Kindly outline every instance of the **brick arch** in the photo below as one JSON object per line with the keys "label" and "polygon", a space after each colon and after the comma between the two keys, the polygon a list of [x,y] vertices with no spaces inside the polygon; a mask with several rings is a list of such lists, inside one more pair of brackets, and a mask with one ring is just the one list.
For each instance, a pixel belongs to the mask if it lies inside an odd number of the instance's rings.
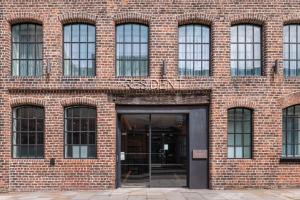
{"label": "brick arch", "polygon": [[90,106],[97,107],[97,102],[95,100],[88,98],[69,98],[64,100],[63,101],[62,99],[61,104],[63,107],[75,105],[85,105]]}
{"label": "brick arch", "polygon": [[232,101],[228,103],[226,107],[227,111],[229,109],[240,107],[241,108],[245,108],[249,109],[253,111],[255,110],[255,106],[254,103],[247,101]]}
{"label": "brick arch", "polygon": [[246,23],[258,25],[264,25],[268,18],[262,15],[256,14],[236,14],[238,15],[234,15],[228,18],[230,19],[231,25],[234,25]]}
{"label": "brick arch", "polygon": [[45,107],[45,101],[40,99],[35,98],[23,97],[22,98],[18,98],[12,99],[11,104],[10,102],[11,107],[15,107],[23,105],[33,105],[38,106]]}
{"label": "brick arch", "polygon": [[198,13],[188,13],[190,14],[186,14],[180,15],[177,17],[178,25],[182,25],[186,24],[197,23],[205,25],[211,25],[213,23],[214,19],[215,18],[211,15]]}
{"label": "brick arch", "polygon": [[297,93],[294,93],[284,96],[279,99],[279,104],[280,104],[282,109],[295,105],[300,104],[300,92],[295,92]]}
{"label": "brick arch", "polygon": [[12,24],[23,23],[28,22],[40,24],[42,25],[44,20],[43,17],[35,13],[15,13],[13,14],[8,16],[6,19],[9,24],[14,25]]}
{"label": "brick arch", "polygon": [[300,24],[300,14],[292,14],[288,15],[285,15],[283,18],[283,25],[293,24],[297,23]]}
{"label": "brick arch", "polygon": [[76,23],[85,23],[96,24],[97,19],[97,15],[87,13],[83,12],[73,12],[71,13],[62,13],[62,14],[58,16],[59,21],[63,24]]}
{"label": "brick arch", "polygon": [[115,24],[120,24],[130,22],[135,23],[139,23],[147,25],[151,24],[150,23],[150,16],[146,15],[147,14],[137,13],[133,13],[128,12],[124,13],[116,14],[114,17],[113,16]]}

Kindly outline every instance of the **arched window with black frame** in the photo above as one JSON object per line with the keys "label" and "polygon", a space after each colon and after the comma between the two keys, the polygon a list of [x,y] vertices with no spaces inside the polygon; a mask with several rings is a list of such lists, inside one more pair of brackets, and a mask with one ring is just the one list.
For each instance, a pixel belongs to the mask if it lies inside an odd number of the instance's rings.
{"label": "arched window with black frame", "polygon": [[209,76],[210,60],[210,29],[207,25],[193,24],[189,24],[187,25],[183,25],[179,26],[178,45],[179,45],[178,50],[178,68],[180,76]]}
{"label": "arched window with black frame", "polygon": [[64,56],[63,54],[64,61],[63,66],[64,64],[64,76],[81,77],[88,77],[95,76],[96,72],[95,62],[96,60],[95,56],[96,46],[96,29],[94,25],[82,23],[75,23],[73,24],[68,24],[64,25],[63,30]]}
{"label": "arched window with black frame", "polygon": [[238,25],[231,26],[231,76],[258,76],[262,75],[262,46],[261,27],[257,25],[247,24],[242,24]]}
{"label": "arched window with black frame", "polygon": [[252,156],[252,110],[245,108],[233,108],[228,110],[228,158],[251,158]]}
{"label": "arched window with black frame", "polygon": [[96,108],[89,106],[83,106],[74,106],[66,107],[64,113],[64,121],[65,126],[64,130],[65,136],[64,135],[65,145],[65,158],[96,158]]}
{"label": "arched window with black frame", "polygon": [[43,30],[42,25],[38,24],[30,23],[23,23],[17,24],[12,25],[12,40],[11,38],[12,46],[12,76],[41,76],[43,72],[42,62],[43,60]]}
{"label": "arched window with black frame", "polygon": [[44,110],[42,107],[25,105],[27,106],[20,106],[13,108],[12,135],[12,158],[43,158],[44,156]]}
{"label": "arched window with black frame", "polygon": [[283,109],[282,127],[282,157],[285,158],[300,158],[300,105],[295,105],[287,108]]}
{"label": "arched window with black frame", "polygon": [[149,65],[148,58],[148,26],[142,24],[132,23],[128,23],[124,24],[120,24],[116,26],[116,77],[131,77],[148,76],[148,63]]}
{"label": "arched window with black frame", "polygon": [[283,56],[284,74],[286,77],[299,76],[300,76],[300,25],[296,24],[291,24],[289,25],[285,25],[283,31]]}

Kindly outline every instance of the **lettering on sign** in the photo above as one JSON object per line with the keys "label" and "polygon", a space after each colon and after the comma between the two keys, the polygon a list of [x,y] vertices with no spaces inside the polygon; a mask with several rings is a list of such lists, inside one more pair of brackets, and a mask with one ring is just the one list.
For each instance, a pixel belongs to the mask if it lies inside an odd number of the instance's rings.
{"label": "lettering on sign", "polygon": [[196,149],[198,150],[193,150],[192,154],[192,158],[195,159],[207,159],[208,155],[207,154],[207,150],[202,150]]}

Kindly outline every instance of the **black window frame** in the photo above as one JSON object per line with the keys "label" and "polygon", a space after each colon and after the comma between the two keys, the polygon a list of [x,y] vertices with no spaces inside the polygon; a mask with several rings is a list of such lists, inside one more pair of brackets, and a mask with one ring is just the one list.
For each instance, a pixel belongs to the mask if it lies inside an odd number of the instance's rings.
{"label": "black window frame", "polygon": [[[298,55],[300,51],[300,41],[298,37],[298,34],[300,37],[300,24],[293,23],[291,24],[285,24],[283,27],[283,73],[286,78],[291,77],[299,77],[300,75],[300,55]],[[291,42],[291,26],[296,26],[296,30],[295,37],[296,42]],[[295,45],[296,46],[296,50],[295,55],[296,55],[296,59],[291,59],[291,45]],[[291,75],[291,62],[295,62],[296,66],[296,68],[295,75]],[[288,27],[288,42],[285,42],[285,28]],[[285,59],[285,45],[288,45],[288,59]],[[288,65],[288,69],[286,69],[286,62]]]}
{"label": "black window frame", "polygon": [[[45,108],[41,106],[33,105],[20,105],[22,106],[17,106],[12,108],[11,121],[11,158],[14,159],[44,159],[45,157]],[[16,120],[19,124],[18,120],[28,120],[28,130],[26,134],[28,135],[27,138],[28,141],[27,144],[14,144],[14,134],[20,134],[19,138],[20,136],[21,138],[22,131],[15,131],[14,128],[14,124]],[[14,113],[18,110],[23,108],[40,109],[40,110],[43,114],[43,118],[28,118],[30,117],[25,118],[14,116]],[[14,156],[14,147],[17,146],[27,146],[27,156]],[[29,131],[29,120],[35,119],[35,123],[36,123],[35,127],[36,131]],[[29,144],[29,138],[30,132],[34,132],[35,138],[35,144]],[[37,120],[43,120],[43,127],[42,131],[38,131],[37,128]],[[29,156],[29,146],[34,146],[35,148],[35,156]],[[43,144],[37,144],[37,134],[42,134],[43,136],[42,135]],[[41,146],[43,150],[42,155],[43,156],[37,156],[37,146]]]}
{"label": "black window frame", "polygon": [[[96,36],[97,34],[96,25],[91,23],[81,22],[73,22],[75,23],[71,23],[63,24],[62,29],[63,34],[62,35],[62,66],[63,76],[69,78],[92,77],[96,77],[96,68],[97,40]],[[85,42],[81,42],[80,39],[80,25],[87,25],[87,41]],[[73,30],[72,26],[74,25],[79,25],[79,33],[78,37],[79,41],[75,42],[72,41],[72,34]],[[80,56],[80,44],[81,44],[83,43],[87,44],[87,58],[85,59],[81,59]],[[88,39],[88,26],[92,26],[95,28],[95,32],[94,37],[95,41],[93,42],[89,42]],[[73,59],[72,56],[72,47],[74,43],[78,44],[79,46],[79,50],[78,55],[79,53],[79,58],[77,59]],[[88,44],[94,44],[95,48],[94,49],[95,55],[94,59],[89,59],[88,56]],[[71,26],[71,37],[69,42],[65,42],[65,27],[67,26]],[[78,60],[79,66],[78,71],[78,75],[73,75],[72,72],[73,74],[72,60]],[[67,43],[71,44],[70,49],[71,54],[69,59],[65,59],[65,43]],[[80,65],[81,67],[80,61],[87,61],[86,75],[81,75],[81,70]],[[65,60],[69,61],[71,66],[70,70],[70,75],[66,75],[65,68]],[[93,73],[92,75],[88,75],[88,62],[92,60],[93,66]]]}
{"label": "black window frame", "polygon": [[[178,62],[177,60],[178,68],[177,72],[180,77],[207,77],[211,75],[212,51],[212,39],[211,35],[212,33],[211,28],[209,25],[196,23],[193,23],[189,24],[182,24],[178,26],[178,55],[177,53]],[[188,26],[193,26],[193,41],[192,43],[188,42],[186,42],[187,34],[187,30],[185,30],[185,42],[180,42],[180,28],[182,27],[186,27]],[[195,26],[200,26],[201,28],[201,42],[195,42]],[[190,45],[188,44],[193,45],[193,59],[186,59],[187,49],[187,45]],[[203,42],[203,27],[208,28],[209,32],[209,42],[207,43]],[[194,59],[195,55],[195,45],[201,45],[201,59]],[[209,56],[208,60],[203,59],[203,45],[207,45],[208,43],[209,49]],[[194,63],[196,61],[201,62],[201,74],[195,74],[195,70]],[[179,55],[180,51],[180,44],[184,44],[185,46],[185,59],[180,59]],[[187,61],[192,61],[193,63],[193,67],[192,74],[187,74]],[[184,74],[180,74],[180,61],[184,61],[185,63],[185,70]],[[208,73],[204,75],[203,68],[203,62],[208,62]]]}
{"label": "black window frame", "polygon": [[[230,28],[230,73],[232,77],[240,77],[263,76],[264,65],[264,58],[263,51],[264,47],[263,34],[263,27],[262,25],[247,23],[242,23],[240,24],[233,24]],[[239,42],[239,34],[238,27],[240,26],[245,26],[245,33],[244,38],[245,36],[245,41],[243,42]],[[244,54],[245,52],[245,58],[243,59],[239,59],[239,44],[241,44],[245,45]],[[247,26],[252,26],[252,38],[252,42],[247,42]],[[254,34],[254,28],[256,27],[260,29],[259,34],[260,32],[260,42],[254,42],[255,35]],[[251,44],[253,46],[252,49],[252,55],[253,53],[252,59],[247,59],[247,44]],[[255,59],[255,55],[254,57],[255,51],[255,44],[259,44],[260,46],[260,59]],[[239,74],[239,65],[238,63],[243,60],[245,65],[244,74]],[[247,73],[247,61],[251,61],[253,62],[252,71],[254,73],[248,74]],[[237,46],[237,55],[236,59],[232,59],[232,45],[233,45],[236,44]],[[232,29],[233,27],[237,27],[236,43],[231,40],[232,36]],[[256,75],[255,65],[255,61],[259,61],[260,65],[259,73],[257,74]],[[236,74],[233,74],[232,71],[233,71],[232,62],[236,62],[237,63]]]}
{"label": "black window frame", "polygon": [[[64,133],[63,139],[64,137],[63,145],[64,159],[97,159],[97,131],[97,109],[95,106],[85,105],[70,105],[72,106],[68,106],[64,107],[64,120],[63,135]],[[95,111],[95,118],[89,117],[88,119],[95,119],[95,140],[95,144],[81,144],[81,131],[77,131],[79,132],[79,138],[80,144],[73,144],[73,141],[72,142],[71,144],[67,144],[66,132],[72,133],[72,141],[73,139],[73,137],[74,131],[66,131],[66,126],[67,126],[66,122],[68,118],[67,116],[66,118],[67,113],[67,109],[73,109],[76,108],[83,108],[94,109]],[[82,157],[81,154],[81,148],[79,148],[79,157],[67,157],[66,154],[67,154],[66,149],[67,146],[94,146],[95,148],[95,155],[93,156]],[[82,117],[75,117],[78,118],[79,120],[80,126],[81,128],[81,121]],[[89,150],[87,148],[87,156]],[[74,117],[72,117],[72,122],[74,118]],[[72,124],[72,128],[73,130],[73,126]],[[88,118],[85,118],[83,119],[87,119]],[[87,142],[89,139],[88,137]],[[88,131],[87,131],[85,132],[90,132]]]}
{"label": "black window frame", "polygon": [[[247,108],[243,107],[235,107],[227,110],[227,155],[227,159],[252,159],[253,157],[253,113],[254,113],[252,109]],[[250,133],[248,133],[244,132],[244,123],[250,121]],[[242,118],[243,119],[236,119],[236,112],[238,109],[242,110],[243,115]],[[242,125],[242,132],[238,133],[236,131],[236,122],[240,122]],[[236,149],[237,147],[242,148],[242,157],[236,157]],[[245,139],[244,138],[245,135],[250,135],[250,143],[249,145],[245,145],[244,143]],[[236,145],[236,136],[237,134],[241,135],[241,145]],[[230,146],[234,148],[234,153],[233,157],[229,157],[228,151]],[[248,120],[244,120],[245,114],[245,110],[249,111],[250,113],[250,119]],[[230,121],[233,121],[234,132],[229,132],[229,125]],[[229,145],[229,135],[233,135],[234,140],[234,144],[233,145]],[[249,157],[245,157],[245,154],[244,149],[246,148],[250,148],[250,155]],[[229,118],[229,112],[232,111],[234,112],[234,118],[233,120]]]}
{"label": "black window frame", "polygon": [[[297,132],[300,131],[300,127],[297,128],[299,129],[295,129],[295,121],[296,119],[300,119],[300,104],[296,104],[298,105],[294,105],[284,108],[282,111],[282,149],[281,158],[284,159],[300,159],[300,151],[297,156],[295,153],[295,148],[298,146],[300,150],[300,142],[295,143],[296,138],[295,135],[299,133]],[[289,140],[288,133],[290,130],[291,132],[291,137],[292,135],[291,144],[287,141]],[[290,156],[288,153],[288,146],[291,146],[292,148],[292,153]],[[292,130],[288,129],[289,119],[291,119],[291,124]],[[296,108],[298,108],[297,110],[299,113],[299,115],[296,115]],[[292,108],[292,115],[289,114],[289,113]],[[299,142],[300,139],[298,138],[297,138]]]}
{"label": "black window frame", "polygon": [[[149,59],[150,51],[149,45],[150,39],[150,27],[148,24],[135,22],[128,22],[124,23],[116,24],[115,29],[115,75],[118,79],[123,77],[128,78],[133,77],[148,77],[150,73],[150,57]],[[124,45],[123,50],[123,54],[125,54],[125,44],[130,44],[131,46],[131,56],[132,58],[132,54],[133,44],[138,44],[139,46],[139,59],[123,59],[123,61],[129,60],[130,61],[146,61],[146,74],[141,74],[141,67],[139,64],[139,75],[133,75],[133,65],[131,65],[131,75],[125,75],[125,69],[123,69],[119,70],[119,74],[122,70],[123,72],[120,76],[118,73],[118,61],[122,61],[122,59],[118,59],[118,44],[120,44]],[[139,27],[139,34],[140,32],[139,42],[133,42],[133,33],[132,35],[133,29],[133,25],[138,25]],[[125,25],[131,25],[131,42],[125,42]],[[147,28],[147,42],[141,42],[141,26],[143,26]],[[147,47],[147,59],[141,59],[141,45],[146,43]],[[118,34],[117,30],[119,26],[124,26],[123,31],[123,42],[118,42]]]}
{"label": "black window frame", "polygon": [[[44,51],[43,42],[44,44],[43,26],[42,24],[31,22],[21,22],[23,23],[19,23],[13,24],[11,26],[11,76],[16,77],[41,77],[43,74],[43,62],[44,54],[43,49]],[[26,25],[27,27],[27,41],[25,42],[21,42],[19,38],[19,41],[14,43],[13,38],[13,29],[18,26],[19,33],[20,33],[21,25]],[[29,30],[29,25],[34,25],[35,27],[35,34],[34,32],[35,37],[35,41],[33,42],[32,42],[28,40]],[[29,44],[33,44],[35,45],[34,52],[35,58],[30,59],[28,55],[28,49]],[[35,71],[34,75],[29,75],[29,71],[28,62],[30,61],[34,61],[35,63]],[[13,48],[14,44],[19,44],[19,58],[15,59],[14,57]],[[22,59],[21,57],[20,59],[21,53],[20,55],[21,49],[21,44],[26,44],[26,58]],[[26,75],[21,75],[21,61],[26,61],[27,65],[26,70]],[[19,64],[17,76],[14,72],[13,61],[18,61]],[[42,41],[37,41],[37,26],[41,27],[41,37]],[[41,45],[41,58],[37,58],[37,49],[36,45]],[[39,61],[41,66],[40,73],[41,74],[37,74],[37,62]],[[20,39],[20,35],[19,36]]]}

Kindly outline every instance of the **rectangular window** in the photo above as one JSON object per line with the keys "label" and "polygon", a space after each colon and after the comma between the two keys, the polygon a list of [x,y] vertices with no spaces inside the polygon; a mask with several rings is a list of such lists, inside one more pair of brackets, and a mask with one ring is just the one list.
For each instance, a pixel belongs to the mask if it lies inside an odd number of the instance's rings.
{"label": "rectangular window", "polygon": [[228,143],[227,141],[228,147],[228,158],[251,158],[252,150],[251,146],[252,144],[252,111],[248,109],[242,108],[234,108],[229,110],[228,111]]}
{"label": "rectangular window", "polygon": [[12,26],[12,76],[41,76],[43,72],[42,67],[43,51],[42,47],[43,43],[43,39],[42,26],[37,24],[17,24]]}
{"label": "rectangular window", "polygon": [[144,25],[138,24],[121,24],[116,27],[116,75],[119,77],[129,77],[148,76],[148,27]]}
{"label": "rectangular window", "polygon": [[179,44],[178,55],[178,71],[180,76],[209,76],[210,54],[210,31],[209,27],[202,25],[183,25],[179,27],[179,33],[178,40]]}
{"label": "rectangular window", "polygon": [[236,25],[231,27],[231,76],[257,76],[261,75],[262,62],[261,53],[261,29],[259,26],[251,25]]}
{"label": "rectangular window", "polygon": [[13,130],[12,143],[13,147],[12,152],[13,158],[44,158],[44,109],[39,107],[33,106],[21,106],[13,109]]}
{"label": "rectangular window", "polygon": [[64,26],[64,57],[63,55],[64,61],[64,75],[67,76],[77,77],[86,76],[90,77],[91,76],[95,76],[95,50],[96,46],[95,41],[95,26],[87,24],[72,24]]}
{"label": "rectangular window", "polygon": [[65,126],[64,130],[65,136],[65,158],[96,158],[96,109],[92,107],[80,106],[75,106],[71,107],[65,108]]}

